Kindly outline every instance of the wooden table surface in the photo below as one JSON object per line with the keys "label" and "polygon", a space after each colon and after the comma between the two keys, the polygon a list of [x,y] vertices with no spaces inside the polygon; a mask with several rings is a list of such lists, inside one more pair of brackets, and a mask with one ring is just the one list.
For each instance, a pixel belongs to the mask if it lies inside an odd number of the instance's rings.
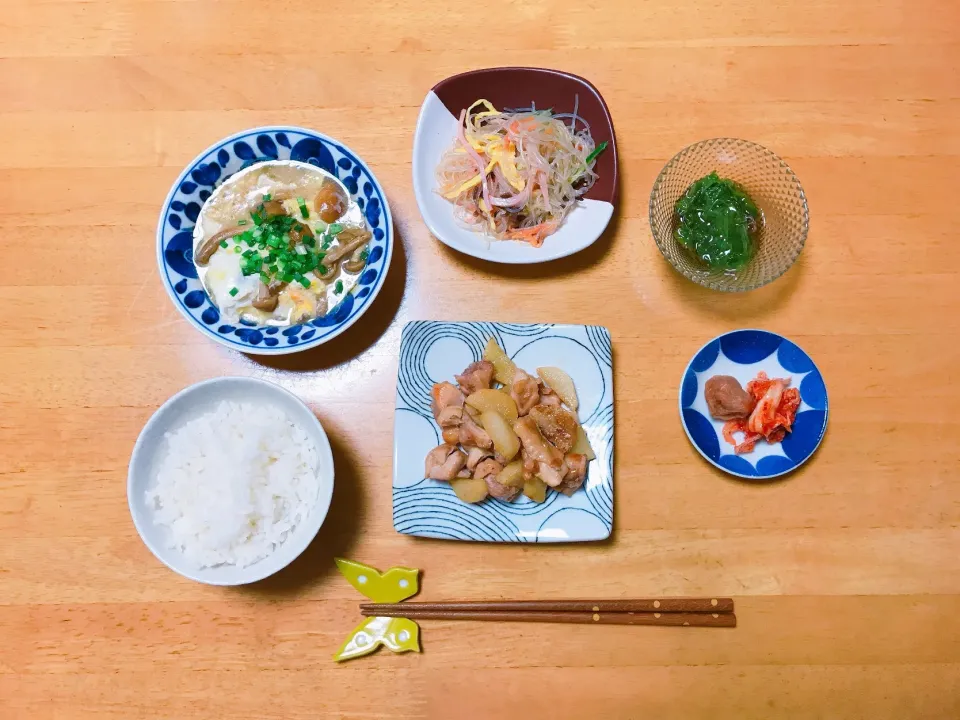
{"label": "wooden table surface", "polygon": [[[0,0],[0,306],[0,717],[9,720],[57,718],[329,718],[536,719],[960,718],[960,382],[960,243],[957,190],[960,173],[960,6],[950,0],[543,2],[469,4],[276,0]],[[410,319],[565,321],[607,325],[614,340],[617,426],[615,533],[609,543],[562,547],[494,546],[416,540],[393,532],[390,493],[393,404],[400,329]],[[300,124],[340,138],[363,156],[386,187],[399,242],[385,288],[361,323],[317,353],[262,361],[221,348],[187,325],[165,296],[156,270],[154,229],[161,201],[181,169],[200,149],[230,133],[264,123]],[[621,209],[609,232],[586,252],[547,267],[494,267],[457,255],[432,239],[419,217],[409,177],[412,134],[420,102],[431,85],[450,74],[500,63],[568,69],[595,82],[610,103],[621,151]],[[273,379],[309,402],[332,436],[337,472],[332,511],[315,544],[285,573],[253,587],[223,590],[186,581],[157,563],[133,530],[124,493],[128,458],[143,423],[164,400],[190,383],[225,374]],[[692,141],[725,134],[755,140],[787,158],[808,192],[812,221],[807,246],[795,267],[775,284],[747,295],[726,296],[700,289],[671,271],[649,236],[646,201],[655,175],[671,155]],[[762,327],[788,335],[814,356],[828,384],[832,409],[827,437],[812,463],[780,482],[750,485],[722,475],[700,459],[683,434],[677,414],[678,381],[689,358],[708,338],[737,327]],[[741,621],[736,631],[423,622],[423,655],[379,655],[338,666],[330,656],[358,620],[358,595],[332,568],[335,554],[384,568],[401,564],[424,569],[421,598],[732,595]]]}

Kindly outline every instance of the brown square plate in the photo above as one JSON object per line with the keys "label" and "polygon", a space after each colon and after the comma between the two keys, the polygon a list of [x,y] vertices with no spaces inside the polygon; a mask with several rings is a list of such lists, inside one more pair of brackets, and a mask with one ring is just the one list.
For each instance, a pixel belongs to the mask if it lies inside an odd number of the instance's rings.
{"label": "brown square plate", "polygon": [[[544,262],[567,256],[586,248],[598,239],[611,219],[617,203],[618,153],[610,112],[599,91],[585,79],[565,72],[539,68],[503,67],[466,72],[443,80],[429,91],[422,105],[416,128],[413,153],[413,183],[418,205],[425,223],[433,234],[449,247],[472,256],[494,262],[518,264]],[[489,100],[496,108],[551,108],[556,113],[573,113],[576,104],[577,115],[586,122],[596,143],[608,142],[608,147],[598,158],[595,168],[599,178],[555,232],[547,237],[542,247],[537,248],[519,241],[494,241],[456,221],[452,203],[437,193],[435,171],[443,154],[453,143],[457,133],[459,113],[480,98]]]}

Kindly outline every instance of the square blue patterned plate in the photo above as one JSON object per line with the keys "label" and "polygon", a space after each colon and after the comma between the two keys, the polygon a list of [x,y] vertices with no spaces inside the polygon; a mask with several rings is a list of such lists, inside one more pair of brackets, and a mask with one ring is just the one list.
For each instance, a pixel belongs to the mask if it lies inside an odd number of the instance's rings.
{"label": "square blue patterned plate", "polygon": [[[395,416],[393,490],[393,520],[398,533],[442,539],[494,542],[575,542],[603,540],[610,535],[613,519],[613,447],[614,443],[612,353],[609,330],[600,326],[419,321],[406,324],[402,333]],[[491,335],[519,367],[534,375],[539,366],[559,366],[573,378],[579,398],[579,417],[597,457],[589,463],[587,478],[582,488],[570,497],[552,491],[540,505],[523,496],[511,503],[489,498],[474,506],[459,501],[448,483],[424,478],[424,460],[429,451],[442,442],[440,430],[432,416],[430,391],[434,383],[454,380],[454,376],[480,357]]]}
{"label": "square blue patterned plate", "polygon": [[[798,346],[780,335],[766,331],[749,329],[729,332],[712,340],[700,349],[689,363],[681,382],[679,403],[682,424],[690,441],[704,458],[723,471],[745,479],[764,480],[780,476],[797,468],[813,455],[824,436],[828,415],[828,399],[823,377],[811,358]],[[791,387],[799,388],[801,401],[791,430],[780,443],[769,444],[761,439],[752,452],[736,455],[733,447],[723,439],[722,430],[725,423],[711,418],[704,395],[704,385],[713,375],[728,375],[734,377],[744,386],[762,370],[771,378],[789,378]]]}

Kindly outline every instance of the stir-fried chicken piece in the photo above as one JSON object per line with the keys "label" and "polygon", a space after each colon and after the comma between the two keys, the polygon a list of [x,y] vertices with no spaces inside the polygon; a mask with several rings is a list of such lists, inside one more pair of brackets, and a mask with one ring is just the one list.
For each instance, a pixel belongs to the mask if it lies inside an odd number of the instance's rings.
{"label": "stir-fried chicken piece", "polygon": [[559,468],[552,467],[542,461],[537,464],[537,474],[544,483],[553,488],[568,495],[572,495],[584,482],[587,470],[587,457],[581,454],[569,453],[564,458],[563,462]]}
{"label": "stir-fried chicken piece", "polygon": [[464,396],[457,387],[448,382],[442,382],[434,385],[431,391],[431,405],[435,420],[441,428],[444,442],[455,446],[459,441],[460,431],[464,405]]}
{"label": "stir-fried chicken piece", "polygon": [[438,424],[442,428],[458,427],[461,423],[463,412],[463,406],[449,406],[442,409],[435,418]]}
{"label": "stir-fried chicken piece", "polygon": [[536,475],[549,487],[556,488],[562,484],[566,468],[561,464],[561,468],[554,468],[544,462],[538,462]]}
{"label": "stir-fried chicken piece", "polygon": [[517,368],[510,389],[510,394],[517,406],[519,416],[523,417],[529,413],[530,409],[539,403],[540,391],[540,386],[537,379],[524,372],[521,368]]}
{"label": "stir-fried chicken piece", "polygon": [[474,473],[474,477],[483,479],[486,483],[488,489],[488,493],[495,498],[506,501],[512,501],[520,493],[521,489],[504,486],[497,481],[497,476],[503,468],[501,464],[491,459],[486,459],[479,463]]}
{"label": "stir-fried chicken piece", "polygon": [[521,442],[525,455],[535,461],[544,463],[553,468],[560,468],[563,462],[563,454],[546,440],[541,434],[533,417],[527,416],[518,419],[514,424],[513,428]]}
{"label": "stir-fried chicken piece", "polygon": [[562,481],[555,489],[569,496],[578,490],[582,485],[585,480],[587,471],[587,458],[584,454],[569,453],[565,456],[564,465],[567,470]]}
{"label": "stir-fried chicken piece", "polygon": [[445,410],[452,408],[462,408],[464,404],[464,396],[458,388],[449,382],[442,382],[434,385],[431,391],[431,405],[433,414],[436,420],[440,423],[441,413]]}
{"label": "stir-fried chicken piece", "polygon": [[486,360],[481,360],[470,364],[461,375],[454,376],[464,394],[469,395],[482,389],[489,389],[492,385],[495,368],[491,362]]}
{"label": "stir-fried chicken piece", "polygon": [[459,429],[459,444],[466,446],[473,446],[485,449],[490,449],[494,446],[492,440],[485,430],[477,424],[469,414],[464,413],[462,417],[462,422]]}
{"label": "stir-fried chicken piece", "polygon": [[429,452],[425,461],[425,478],[448,481],[456,477],[467,461],[466,455],[455,446],[446,444],[441,444]]}
{"label": "stir-fried chicken piece", "polygon": [[493,456],[494,453],[491,450],[478,447],[466,447],[467,455],[466,467],[472,472],[476,469],[478,464],[482,461]]}
{"label": "stir-fried chicken piece", "polygon": [[562,402],[559,396],[550,388],[541,383],[540,388],[540,393],[539,404],[558,407],[561,406]]}
{"label": "stir-fried chicken piece", "polygon": [[524,481],[528,481],[534,478],[537,472],[538,462],[526,449],[521,446],[521,455]]}
{"label": "stir-fried chicken piece", "polygon": [[559,406],[538,404],[531,409],[529,415],[535,422],[543,437],[563,453],[569,452],[573,447],[576,441],[578,424],[573,414]]}

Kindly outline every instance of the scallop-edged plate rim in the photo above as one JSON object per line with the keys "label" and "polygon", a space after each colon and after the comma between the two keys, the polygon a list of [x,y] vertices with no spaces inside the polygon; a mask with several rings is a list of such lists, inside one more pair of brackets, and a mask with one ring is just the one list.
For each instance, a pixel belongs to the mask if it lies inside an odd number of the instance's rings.
{"label": "scallop-edged plate rim", "polygon": [[[315,130],[296,125],[264,125],[245,129],[219,139],[202,150],[186,164],[171,186],[162,204],[155,234],[157,264],[163,287],[174,306],[187,321],[204,335],[225,347],[250,355],[282,355],[295,353],[320,346],[342,334],[363,316],[375,300],[385,283],[392,261],[395,240],[392,215],[386,192],[368,164],[349,146],[337,139]],[[216,151],[241,140],[264,133],[294,133],[315,138],[323,143],[335,146],[353,162],[361,166],[369,178],[379,197],[384,217],[384,250],[383,267],[368,295],[363,299],[359,309],[325,334],[319,334],[308,340],[292,345],[279,344],[275,346],[256,345],[235,341],[207,327],[189,312],[175,291],[167,270],[167,263],[164,257],[164,228],[173,200],[181,186],[204,159]],[[250,325],[250,329],[262,329],[270,326]],[[277,328],[282,331],[294,325]],[[203,293],[209,298],[205,288]]]}
{"label": "scallop-edged plate rim", "polygon": [[[768,334],[790,343],[804,354],[822,380],[823,375],[811,356],[801,347],[781,334],[761,328],[739,328],[718,335],[707,341],[694,352],[681,375],[678,391],[678,407],[681,425],[692,447],[709,463],[726,474],[750,481],[763,482],[779,478],[794,472],[809,461],[817,452],[824,438],[829,420],[829,395],[825,394],[824,418],[815,445],[802,459],[789,468],[775,473],[750,475],[744,474],[723,466],[708,456],[691,434],[684,415],[683,394],[684,381],[692,369],[693,363],[709,345],[731,335],[746,332],[754,332]],[[712,418],[706,418],[712,422]]]}
{"label": "scallop-edged plate rim", "polygon": [[[155,558],[172,571],[185,578],[212,586],[236,586],[254,583],[276,574],[300,556],[313,541],[326,519],[331,505],[335,480],[335,466],[330,442],[323,425],[306,403],[289,391],[274,383],[256,378],[237,376],[227,376],[200,381],[182,389],[169,398],[152,414],[139,433],[130,458],[127,475],[127,494],[128,508],[135,528],[141,540]],[[140,455],[149,451],[146,445],[153,430],[162,426],[164,415],[173,411],[175,406],[186,401],[189,396],[210,387],[225,384],[255,386],[280,398],[280,402],[298,406],[314,420],[304,431],[316,441],[319,465],[328,464],[332,471],[328,483],[322,478],[316,504],[310,509],[307,526],[299,525],[294,530],[295,536],[286,541],[270,555],[244,568],[231,568],[243,578],[227,579],[210,576],[223,567],[209,568],[178,567],[167,558],[177,550],[158,547],[151,539],[144,524],[152,521],[149,515],[139,509],[134,494],[139,491],[135,486],[135,467]],[[143,483],[151,484],[148,477]]]}
{"label": "scallop-edged plate rim", "polygon": [[[427,93],[420,107],[414,135],[411,172],[415,198],[423,221],[432,235],[453,250],[484,261],[502,264],[528,265],[548,262],[570,256],[594,244],[606,230],[619,204],[619,165],[618,148],[612,116],[603,95],[588,79],[568,72],[549,68],[526,66],[504,66],[478,69],[452,75],[435,84]],[[427,204],[428,193],[436,193],[432,179],[427,188],[417,178],[423,172],[422,165],[426,161],[424,147],[426,127],[433,102],[437,103],[457,121],[438,95],[437,90],[456,80],[497,72],[518,72],[541,73],[563,78],[582,87],[596,98],[610,132],[609,146],[605,152],[612,156],[612,188],[607,197],[600,199],[583,199],[569,212],[559,230],[547,237],[541,248],[530,248],[533,252],[497,250],[498,245],[521,245],[513,242],[492,240],[484,235],[459,226],[450,232],[441,231]],[[571,218],[577,214],[584,219],[588,211],[592,216],[588,221],[587,229],[571,226]],[[566,238],[566,232],[577,239],[560,245],[555,241]],[[433,178],[432,166],[428,175]],[[453,204],[449,213],[453,216]]]}

